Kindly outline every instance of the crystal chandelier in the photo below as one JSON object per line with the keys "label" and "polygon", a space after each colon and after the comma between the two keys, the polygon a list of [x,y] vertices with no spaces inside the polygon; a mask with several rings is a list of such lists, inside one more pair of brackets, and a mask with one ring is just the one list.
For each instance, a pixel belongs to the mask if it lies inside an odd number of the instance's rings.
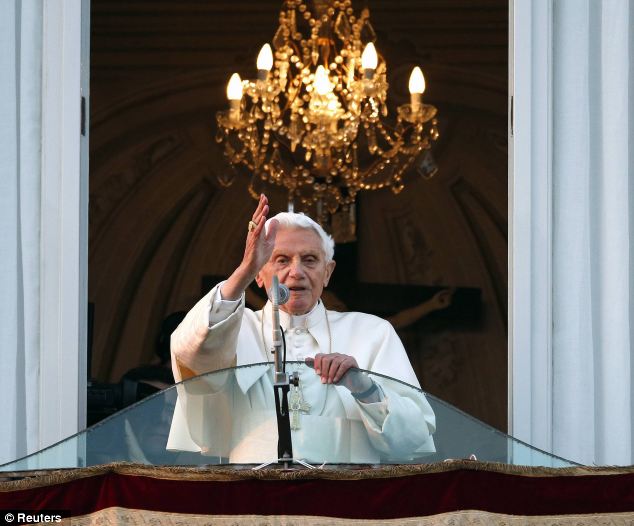
{"label": "crystal chandelier", "polygon": [[[311,211],[322,224],[327,225],[330,215],[338,211],[348,215],[354,229],[354,205],[357,192],[388,187],[396,194],[404,188],[403,175],[422,151],[429,148],[438,136],[435,107],[421,102],[426,83],[419,67],[413,69],[409,84],[411,102],[398,106],[396,119],[388,120],[386,63],[375,47],[376,36],[369,19],[368,8],[355,15],[351,0],[285,0],[279,16],[279,27],[272,41],[274,52],[269,44],[264,45],[257,59],[257,80],[241,80],[237,73],[232,76],[227,89],[230,108],[217,113],[218,130],[217,141],[224,144],[224,152],[232,167],[245,167],[251,178],[249,190],[255,198],[270,185],[286,187],[290,211],[296,207]],[[223,185],[231,184],[233,176],[218,177]]]}

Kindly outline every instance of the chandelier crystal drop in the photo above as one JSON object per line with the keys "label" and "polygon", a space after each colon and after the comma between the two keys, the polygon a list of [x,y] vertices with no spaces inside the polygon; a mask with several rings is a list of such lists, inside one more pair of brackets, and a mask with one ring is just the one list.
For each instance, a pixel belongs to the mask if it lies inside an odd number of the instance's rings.
{"label": "chandelier crystal drop", "polygon": [[[287,189],[289,207],[313,211],[322,224],[327,225],[331,215],[338,211],[348,212],[352,226],[356,195],[362,190],[375,190],[388,187],[396,194],[404,188],[403,175],[416,159],[438,136],[435,107],[422,102],[425,83],[421,68],[414,68],[410,80],[410,102],[399,106],[395,120],[388,120],[386,63],[375,47],[376,37],[367,8],[355,15],[351,0],[285,0],[279,16],[279,26],[270,45],[265,43],[257,58],[257,79],[243,81],[236,73],[232,76],[227,90],[230,108],[217,113],[218,132],[216,140],[224,145],[224,152],[232,167],[244,166],[251,177],[249,191],[256,198],[270,185],[282,186]],[[223,178],[224,184],[230,184],[232,179]]]}

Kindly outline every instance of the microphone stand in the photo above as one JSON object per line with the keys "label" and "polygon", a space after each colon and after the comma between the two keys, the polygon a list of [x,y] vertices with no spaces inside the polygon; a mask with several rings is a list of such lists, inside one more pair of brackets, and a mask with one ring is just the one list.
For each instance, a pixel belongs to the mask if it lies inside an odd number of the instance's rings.
{"label": "microphone stand", "polygon": [[[271,291],[273,338],[273,350],[275,371],[274,376],[274,389],[278,434],[278,464],[283,465],[284,469],[289,469],[289,465],[296,462],[310,469],[315,468],[311,465],[301,460],[293,459],[292,443],[288,397],[291,385],[299,386],[299,373],[287,374],[285,370],[285,355],[283,358],[283,341],[279,318],[280,292],[278,276],[273,276]],[[257,470],[267,466],[272,462],[267,462],[253,469]]]}
{"label": "microphone stand", "polygon": [[274,377],[274,388],[278,433],[278,462],[288,469],[288,464],[293,459],[289,409],[288,402],[288,395],[291,383],[291,379],[285,372],[285,363],[283,363],[282,348],[283,343],[279,318],[279,281],[277,276],[273,276],[272,289],[271,287],[272,305],[273,349],[275,370]]}

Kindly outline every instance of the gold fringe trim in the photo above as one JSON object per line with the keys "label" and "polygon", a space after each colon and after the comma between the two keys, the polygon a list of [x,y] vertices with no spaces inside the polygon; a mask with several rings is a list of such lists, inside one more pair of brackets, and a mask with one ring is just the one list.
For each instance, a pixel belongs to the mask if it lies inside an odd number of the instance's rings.
{"label": "gold fringe trim", "polygon": [[404,465],[384,465],[376,467],[360,466],[356,468],[347,467],[340,469],[331,466],[324,469],[267,469],[255,470],[242,466],[153,466],[129,463],[114,463],[74,469],[31,471],[8,473],[0,473],[0,477],[11,478],[25,477],[18,480],[0,482],[0,492],[5,492],[49,486],[112,473],[124,475],[141,476],[169,480],[194,481],[230,481],[254,479],[259,480],[308,480],[313,479],[336,480],[352,480],[390,478],[456,471],[460,470],[479,471],[535,477],[583,476],[592,475],[614,475],[634,473],[634,466],[620,467],[600,466],[602,467],[582,466],[559,468],[521,466],[498,463],[466,460],[453,460],[428,464]]}
{"label": "gold fringe trim", "polygon": [[330,517],[308,516],[254,515],[221,515],[217,516],[135,510],[117,507],[112,507],[86,515],[63,520],[61,524],[68,526],[111,526],[124,524],[128,526],[207,526],[211,525],[222,526],[305,526],[381,526],[385,525],[424,526],[481,526],[485,525],[508,526],[630,526],[634,520],[634,513],[609,513],[597,515],[519,516],[471,510],[451,512],[429,516],[393,519],[347,519]]}

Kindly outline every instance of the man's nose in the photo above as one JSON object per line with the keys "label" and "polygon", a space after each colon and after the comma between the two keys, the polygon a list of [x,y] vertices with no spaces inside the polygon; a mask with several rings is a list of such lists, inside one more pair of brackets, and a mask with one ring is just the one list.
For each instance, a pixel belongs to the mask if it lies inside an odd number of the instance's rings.
{"label": "man's nose", "polygon": [[290,265],[289,272],[290,275],[295,277],[299,276],[303,276],[304,272],[303,266],[300,260],[292,260]]}

